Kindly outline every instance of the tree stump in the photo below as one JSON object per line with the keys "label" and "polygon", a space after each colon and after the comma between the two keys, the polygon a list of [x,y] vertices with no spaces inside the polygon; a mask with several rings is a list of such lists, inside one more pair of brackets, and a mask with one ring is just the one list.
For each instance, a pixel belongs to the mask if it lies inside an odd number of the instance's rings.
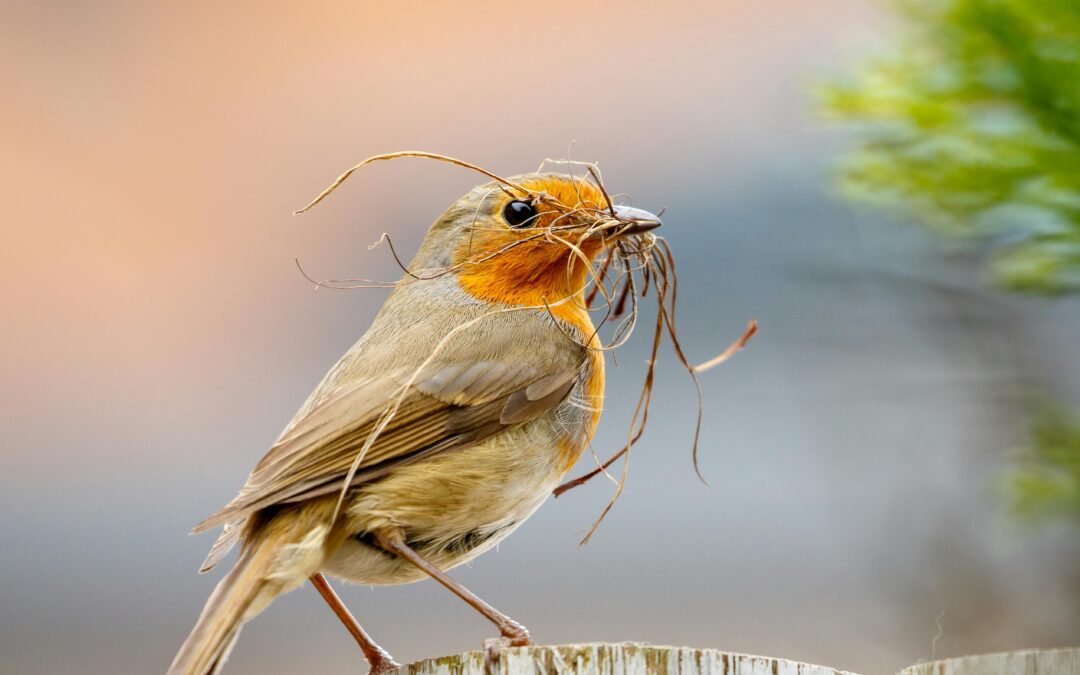
{"label": "tree stump", "polygon": [[417,662],[394,671],[394,675],[484,675],[489,672],[501,675],[543,675],[549,673],[563,675],[729,675],[853,675],[832,668],[795,662],[789,660],[729,653],[713,649],[659,646],[632,643],[541,646],[503,649],[489,671],[485,666],[485,651],[476,651]]}
{"label": "tree stump", "polygon": [[[421,661],[395,670],[393,675],[554,675],[855,675],[828,667],[781,659],[732,653],[711,649],[659,646],[634,643],[541,646],[503,649],[489,669],[485,662],[485,651],[476,651]],[[920,664],[903,669],[898,675],[1080,675],[1080,647],[1054,650],[1036,650],[963,657]]]}
{"label": "tree stump", "polygon": [[906,668],[897,675],[1080,675],[1080,648],[1064,648],[1062,649],[1017,651],[955,658],[920,664]]}

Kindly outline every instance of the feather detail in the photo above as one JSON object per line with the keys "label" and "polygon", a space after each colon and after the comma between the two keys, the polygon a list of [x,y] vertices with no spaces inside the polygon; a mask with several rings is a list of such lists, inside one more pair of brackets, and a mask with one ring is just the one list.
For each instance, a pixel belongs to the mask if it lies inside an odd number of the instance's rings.
{"label": "feather detail", "polygon": [[243,624],[258,614],[278,595],[293,590],[319,569],[325,557],[324,545],[330,527],[317,524],[327,507],[317,503],[316,508],[302,507],[261,526],[254,532],[233,569],[220,581],[208,600],[195,626],[174,658],[166,675],[210,675],[221,668]]}

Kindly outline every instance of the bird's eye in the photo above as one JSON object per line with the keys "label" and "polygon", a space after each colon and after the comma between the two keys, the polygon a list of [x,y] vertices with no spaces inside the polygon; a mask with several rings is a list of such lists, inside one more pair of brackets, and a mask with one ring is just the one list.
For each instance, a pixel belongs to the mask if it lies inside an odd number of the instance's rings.
{"label": "bird's eye", "polygon": [[538,214],[536,208],[532,203],[520,200],[515,200],[508,203],[504,209],[503,216],[507,223],[514,228],[523,228],[532,225]]}

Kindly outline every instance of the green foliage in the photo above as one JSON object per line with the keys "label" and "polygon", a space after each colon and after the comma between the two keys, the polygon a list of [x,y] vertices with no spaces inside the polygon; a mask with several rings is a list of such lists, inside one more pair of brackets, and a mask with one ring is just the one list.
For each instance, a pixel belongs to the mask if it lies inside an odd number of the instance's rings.
{"label": "green foliage", "polygon": [[862,140],[843,165],[842,185],[850,196],[903,206],[940,233],[992,241],[995,252],[990,266],[997,280],[1011,290],[1048,295],[1080,291],[1080,0],[910,0],[900,5],[911,29],[893,55],[864,63],[847,82],[831,85],[823,91],[824,110],[833,118],[859,124]]}
{"label": "green foliage", "polygon": [[1022,517],[1032,519],[1063,516],[1080,517],[1080,423],[1071,419],[1058,408],[1048,407],[1038,414],[1032,426],[1032,445],[1022,452],[1021,467],[1010,477],[1015,512]]}
{"label": "green foliage", "polygon": [[[909,28],[893,55],[865,62],[848,80],[823,89],[823,108],[830,117],[856,125],[861,139],[842,166],[841,183],[848,196],[906,208],[928,226],[946,235],[990,242],[995,253],[990,263],[994,278],[1010,290],[1051,296],[1080,291],[1080,0],[908,0],[899,5]],[[1030,446],[1022,451],[1018,470],[1009,478],[1016,513],[1031,520],[1067,514],[1080,520],[1080,425],[1055,408],[1046,408],[1035,417]]]}

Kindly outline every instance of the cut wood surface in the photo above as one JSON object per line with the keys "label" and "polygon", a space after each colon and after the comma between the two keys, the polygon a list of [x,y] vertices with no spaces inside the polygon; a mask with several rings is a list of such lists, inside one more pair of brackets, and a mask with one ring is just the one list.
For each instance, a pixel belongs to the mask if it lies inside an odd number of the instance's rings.
{"label": "cut wood surface", "polygon": [[1080,648],[1063,648],[1059,649],[1018,651],[961,657],[919,664],[904,669],[897,675],[1080,675]]}
{"label": "cut wood surface", "polygon": [[509,648],[501,651],[492,671],[485,670],[485,652],[476,651],[417,662],[394,671],[394,675],[483,675],[488,672],[510,675],[533,675],[549,673],[563,675],[740,675],[852,675],[832,668],[781,659],[730,653],[712,649],[659,646],[634,643],[588,644]]}
{"label": "cut wood surface", "polygon": [[[725,652],[719,650],[647,645],[638,643],[541,646],[502,649],[491,669],[486,668],[484,651],[475,651],[417,662],[393,671],[393,675],[529,675],[783,675],[855,675],[832,668],[782,659]],[[1080,648],[1023,651],[964,657],[918,664],[902,670],[898,675],[1080,675]]]}

